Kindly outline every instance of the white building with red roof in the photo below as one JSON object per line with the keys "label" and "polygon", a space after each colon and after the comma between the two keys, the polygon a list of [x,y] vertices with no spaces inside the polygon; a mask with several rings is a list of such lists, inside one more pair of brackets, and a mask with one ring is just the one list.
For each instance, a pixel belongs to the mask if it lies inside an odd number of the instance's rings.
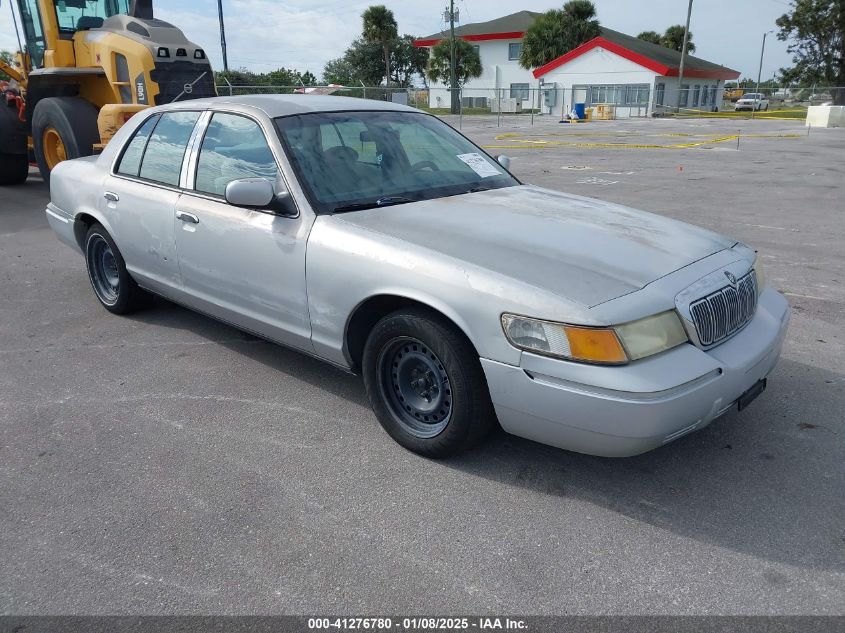
{"label": "white building with red roof", "polygon": [[[575,104],[582,103],[588,108],[601,105],[610,106],[615,117],[650,116],[677,105],[681,53],[604,27],[601,35],[539,68],[523,69],[519,63],[523,36],[540,13],[522,11],[487,22],[468,24],[456,28],[456,36],[477,46],[483,69],[482,76],[468,82],[462,91],[463,107],[491,107],[500,98],[503,109],[517,102],[522,109],[539,108],[544,112],[557,114],[569,112]],[[721,104],[724,81],[738,79],[740,72],[687,54],[685,61],[680,103],[682,108],[714,110]],[[431,83],[429,106],[449,108],[448,85]],[[414,40],[417,47],[431,47],[449,35],[447,31]]]}

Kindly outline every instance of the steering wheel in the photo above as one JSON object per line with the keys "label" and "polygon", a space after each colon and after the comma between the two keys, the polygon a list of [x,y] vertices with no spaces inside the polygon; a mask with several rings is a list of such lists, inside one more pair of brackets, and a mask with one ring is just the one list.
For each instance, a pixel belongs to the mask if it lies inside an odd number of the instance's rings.
{"label": "steering wheel", "polygon": [[440,168],[434,163],[431,161],[426,160],[415,163],[411,167],[411,171],[417,171],[428,168],[434,171],[440,171]]}
{"label": "steering wheel", "polygon": [[342,162],[353,163],[357,161],[359,156],[357,151],[347,146],[336,146],[324,151],[325,156],[330,160]]}

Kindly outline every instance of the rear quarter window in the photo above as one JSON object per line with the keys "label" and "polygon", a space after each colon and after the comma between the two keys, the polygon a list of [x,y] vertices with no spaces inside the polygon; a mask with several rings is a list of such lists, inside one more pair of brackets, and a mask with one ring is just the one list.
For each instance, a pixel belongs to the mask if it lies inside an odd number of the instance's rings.
{"label": "rear quarter window", "polygon": [[134,135],[127,145],[117,166],[116,172],[122,174],[137,177],[139,173],[144,150],[146,148],[147,142],[159,118],[157,114],[146,120],[136,131]]}

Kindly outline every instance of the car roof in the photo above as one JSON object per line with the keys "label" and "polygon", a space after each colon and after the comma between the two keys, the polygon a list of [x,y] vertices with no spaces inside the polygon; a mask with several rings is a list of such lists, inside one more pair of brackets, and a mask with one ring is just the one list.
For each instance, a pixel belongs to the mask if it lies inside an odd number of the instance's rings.
{"label": "car roof", "polygon": [[226,108],[234,106],[260,110],[266,115],[272,118],[306,113],[360,110],[391,111],[407,111],[420,112],[417,109],[385,101],[330,95],[286,94],[259,94],[251,95],[229,96],[189,100],[158,106],[156,110],[193,109],[211,109]]}

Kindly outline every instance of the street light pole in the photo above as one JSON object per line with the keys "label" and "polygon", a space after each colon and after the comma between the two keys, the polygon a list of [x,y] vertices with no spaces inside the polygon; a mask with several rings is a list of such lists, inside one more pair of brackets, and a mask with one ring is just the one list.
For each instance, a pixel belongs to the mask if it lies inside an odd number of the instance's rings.
{"label": "street light pole", "polygon": [[677,105],[677,111],[680,112],[681,97],[682,91],[684,70],[689,38],[691,15],[693,0],[689,0],[685,32],[682,47],[679,69]]}
{"label": "street light pole", "polygon": [[224,71],[228,72],[229,68],[228,67],[227,51],[225,33],[223,13],[222,0],[218,0],[218,5],[219,23],[221,43],[223,61]]}
{"label": "street light pole", "polygon": [[450,23],[450,96],[451,111],[454,115],[458,110],[457,104],[459,96],[457,90],[456,65],[455,23],[454,4],[454,0],[450,0],[449,18]]}

